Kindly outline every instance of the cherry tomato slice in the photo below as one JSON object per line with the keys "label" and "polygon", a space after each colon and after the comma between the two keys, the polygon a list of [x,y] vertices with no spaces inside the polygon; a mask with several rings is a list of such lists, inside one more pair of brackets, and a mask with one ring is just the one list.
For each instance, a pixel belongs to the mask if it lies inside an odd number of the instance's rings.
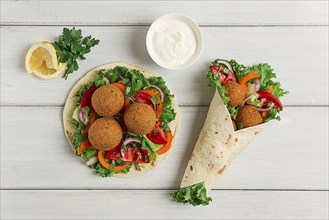
{"label": "cherry tomato slice", "polygon": [[93,109],[91,103],[91,98],[93,94],[99,87],[95,86],[91,86],[90,88],[86,90],[82,96],[80,104],[81,107],[83,107],[87,106],[91,108],[92,109]]}
{"label": "cherry tomato slice", "polygon": [[166,140],[165,134],[159,125],[160,124],[156,124],[154,128],[150,133],[146,135],[150,141],[151,141],[156,144],[166,144],[167,142],[167,138]]}

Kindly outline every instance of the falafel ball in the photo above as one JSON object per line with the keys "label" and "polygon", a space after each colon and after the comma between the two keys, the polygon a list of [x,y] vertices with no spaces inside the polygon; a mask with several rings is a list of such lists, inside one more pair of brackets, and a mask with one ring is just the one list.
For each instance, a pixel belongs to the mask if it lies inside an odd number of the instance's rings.
{"label": "falafel ball", "polygon": [[242,104],[245,98],[246,94],[246,92],[242,86],[235,82],[231,81],[227,82],[222,86],[226,89],[227,93],[226,95],[228,96],[230,100],[229,99],[228,105],[234,107],[238,106]]}
{"label": "falafel ball", "polygon": [[142,135],[150,133],[154,128],[156,122],[156,118],[155,113],[152,108],[148,105],[143,103],[134,103],[129,106],[128,107],[124,113],[123,119],[128,131],[132,132],[138,135]]}
{"label": "falafel ball", "polygon": [[257,125],[262,123],[262,118],[260,113],[259,112],[256,107],[249,105],[244,105],[246,106],[242,106],[238,111],[237,118],[236,116],[236,121],[237,123],[241,123],[243,126],[244,127],[249,127]]}
{"label": "falafel ball", "polygon": [[124,102],[124,95],[121,91],[120,89],[113,85],[109,84],[102,86],[95,91],[92,96],[91,101],[93,107],[97,114],[101,116],[112,116],[118,113],[123,108]]}
{"label": "falafel ball", "polygon": [[92,146],[99,150],[109,150],[115,147],[121,142],[122,138],[122,131],[121,127],[117,121],[111,118],[100,118],[96,120],[91,125],[88,132],[88,137],[90,142]]}

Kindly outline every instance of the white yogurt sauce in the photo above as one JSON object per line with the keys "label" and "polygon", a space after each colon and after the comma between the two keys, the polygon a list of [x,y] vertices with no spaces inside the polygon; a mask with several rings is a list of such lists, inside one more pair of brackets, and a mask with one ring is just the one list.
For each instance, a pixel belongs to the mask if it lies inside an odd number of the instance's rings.
{"label": "white yogurt sauce", "polygon": [[195,54],[197,50],[198,45],[196,36],[192,28],[187,24],[184,21],[172,19],[168,19],[163,21],[158,25],[154,31],[152,39],[152,44],[155,54],[160,62],[173,67],[183,65],[192,58]]}

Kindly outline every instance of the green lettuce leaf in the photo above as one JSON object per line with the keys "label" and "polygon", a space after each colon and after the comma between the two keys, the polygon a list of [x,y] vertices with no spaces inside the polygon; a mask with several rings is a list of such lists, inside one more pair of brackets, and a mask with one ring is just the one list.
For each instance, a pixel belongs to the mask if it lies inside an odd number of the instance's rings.
{"label": "green lettuce leaf", "polygon": [[114,68],[107,71],[105,75],[109,79],[110,83],[112,83],[118,80],[119,77],[122,76],[127,75],[125,74],[129,71],[128,70],[126,67],[118,66]]}
{"label": "green lettuce leaf", "polygon": [[212,200],[211,198],[207,196],[206,187],[205,189],[204,182],[199,183],[195,184],[194,185],[179,189],[179,190],[170,194],[177,203],[184,203],[182,204],[189,203],[193,205],[193,206],[202,205],[204,206],[209,204]]}
{"label": "green lettuce leaf", "polygon": [[112,169],[107,169],[103,167],[100,163],[97,163],[95,167],[96,172],[99,176],[104,177],[111,177],[116,173],[113,171],[114,165]]}
{"label": "green lettuce leaf", "polygon": [[150,141],[146,136],[147,135],[143,135],[142,138],[142,149],[143,149],[147,150],[151,161],[155,161],[157,157],[156,150],[160,149],[159,148],[159,146]]}
{"label": "green lettuce leaf", "polygon": [[82,159],[83,157],[84,161],[87,161],[91,158],[97,155],[98,150],[96,149],[87,149],[89,150],[84,150],[82,154]]}
{"label": "green lettuce leaf", "polygon": [[73,135],[73,138],[72,143],[75,149],[79,147],[80,146],[82,141],[87,137],[87,134],[81,134],[81,132],[79,131],[75,131]]}
{"label": "green lettuce leaf", "polygon": [[253,93],[249,99],[248,99],[246,103],[252,105],[256,106],[257,107],[262,107],[262,104],[260,100],[258,99],[259,95],[258,93],[254,93],[254,95]]}
{"label": "green lettuce leaf", "polygon": [[85,128],[86,126],[82,123],[76,119],[74,118],[72,118],[72,123],[76,130],[79,132]]}

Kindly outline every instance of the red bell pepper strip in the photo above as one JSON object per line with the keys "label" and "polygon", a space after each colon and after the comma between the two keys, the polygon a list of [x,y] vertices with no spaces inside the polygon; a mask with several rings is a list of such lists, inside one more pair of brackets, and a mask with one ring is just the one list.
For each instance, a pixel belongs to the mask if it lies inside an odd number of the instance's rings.
{"label": "red bell pepper strip", "polygon": [[273,102],[276,107],[280,109],[283,109],[283,106],[281,102],[277,97],[272,94],[268,92],[266,92],[258,91],[257,93],[259,94],[259,98],[257,99],[266,99],[267,102]]}
{"label": "red bell pepper strip", "polygon": [[90,88],[86,90],[82,96],[80,104],[81,108],[85,107],[86,106],[90,107],[90,109],[94,109],[93,108],[91,104],[91,100],[93,93],[100,87],[95,86],[91,86]]}

